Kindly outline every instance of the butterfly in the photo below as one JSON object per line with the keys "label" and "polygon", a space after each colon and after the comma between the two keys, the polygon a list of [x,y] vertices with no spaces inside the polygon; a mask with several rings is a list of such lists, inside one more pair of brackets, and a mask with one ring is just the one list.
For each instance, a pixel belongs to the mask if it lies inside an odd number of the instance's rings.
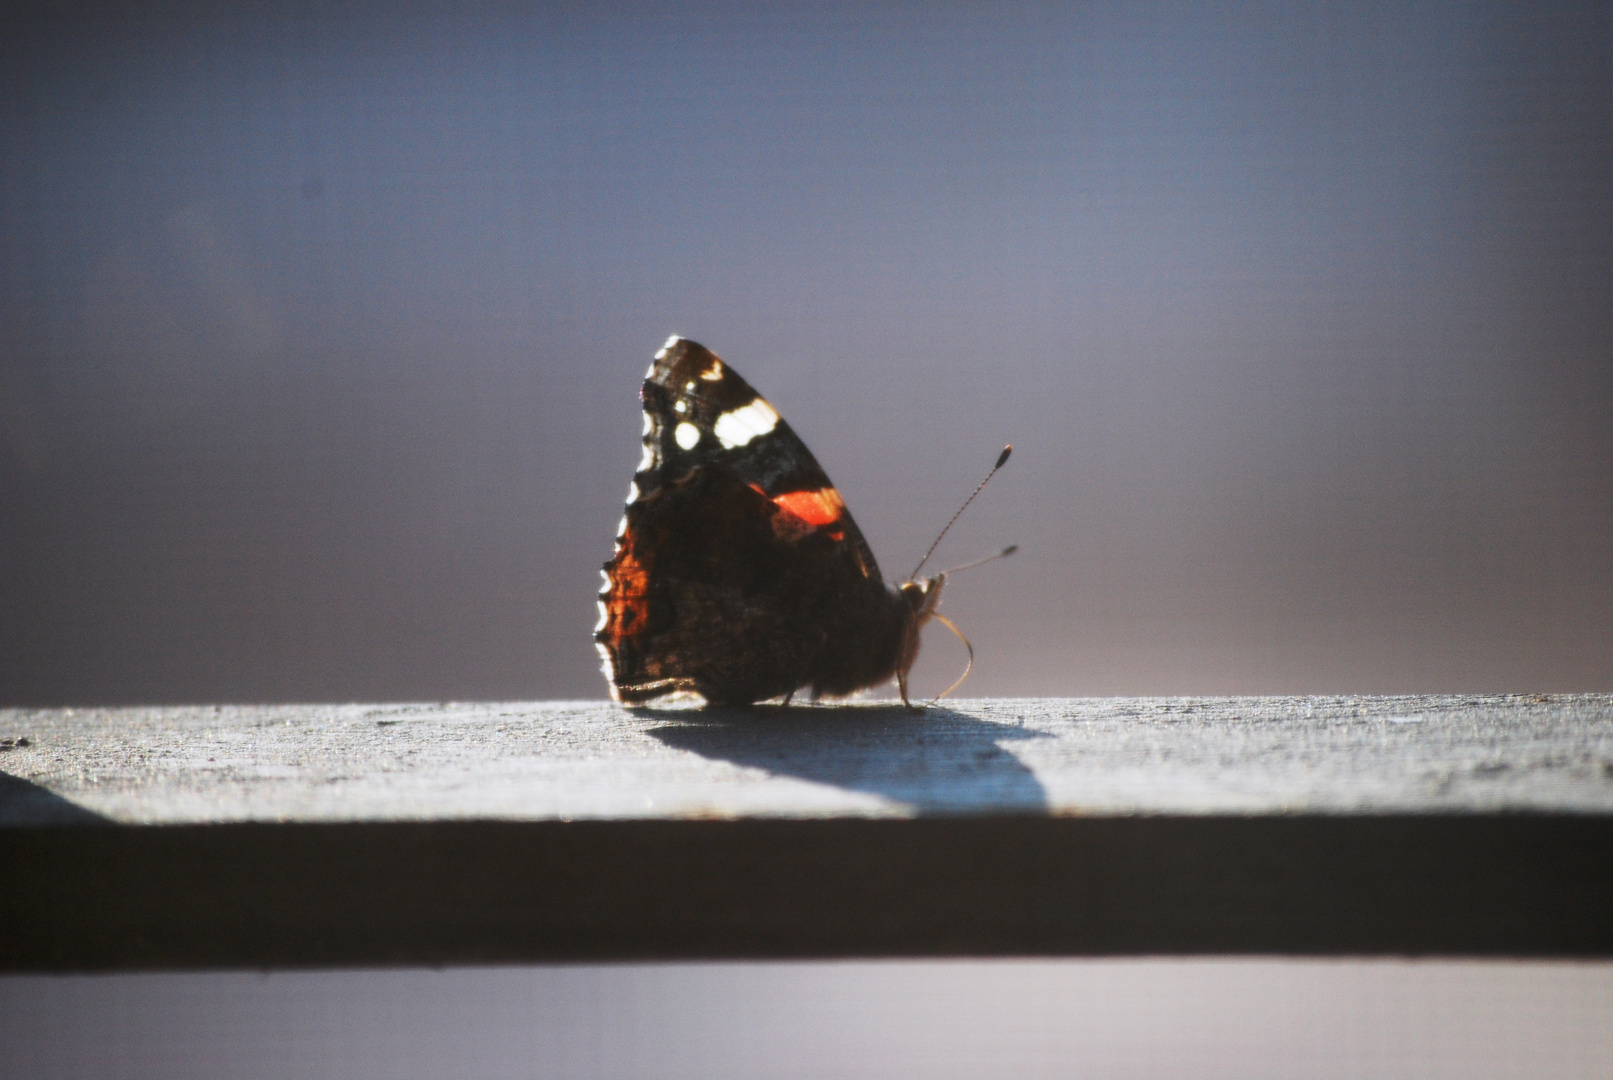
{"label": "butterfly", "polygon": [[889,585],[836,488],[805,445],[771,405],[719,357],[698,343],[674,335],[656,355],[642,384],[643,456],[634,474],[611,560],[604,564],[595,639],[612,697],[636,705],[666,695],[694,692],[713,705],[744,705],[809,689],[811,697],[843,696],[896,679],[903,703],[908,704],[908,674],[918,655],[921,629],[930,619],[946,620],[936,612],[946,574]]}

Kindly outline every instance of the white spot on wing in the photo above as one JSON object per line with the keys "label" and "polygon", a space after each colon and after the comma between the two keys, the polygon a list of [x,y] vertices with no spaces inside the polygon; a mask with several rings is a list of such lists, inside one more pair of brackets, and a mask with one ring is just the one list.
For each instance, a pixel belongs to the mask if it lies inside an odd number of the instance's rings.
{"label": "white spot on wing", "polygon": [[621,518],[618,525],[615,536],[619,539],[624,536],[628,526],[627,518],[625,514]]}
{"label": "white spot on wing", "polygon": [[714,360],[712,366],[708,369],[700,374],[700,379],[707,381],[719,381],[723,376],[723,367],[720,360]]}
{"label": "white spot on wing", "polygon": [[719,417],[714,427],[714,431],[725,449],[733,449],[748,444],[752,439],[769,433],[774,429],[779,419],[778,415],[766,401],[758,397],[746,406],[728,412]]}
{"label": "white spot on wing", "polygon": [[655,463],[656,454],[654,446],[650,443],[646,442],[643,447],[640,463],[635,471],[642,472],[651,468]]}
{"label": "white spot on wing", "polygon": [[700,442],[700,432],[692,423],[684,422],[678,425],[673,433],[677,444],[685,451],[691,450]]}
{"label": "white spot on wing", "polygon": [[666,341],[661,348],[655,355],[656,360],[663,359],[669,350],[677,344],[680,340],[681,336],[677,334],[672,334]]}
{"label": "white spot on wing", "polygon": [[686,399],[678,399],[673,406],[674,411],[680,414],[685,414],[688,410],[688,405]]}
{"label": "white spot on wing", "polygon": [[635,481],[630,481],[628,491],[626,502],[629,504],[636,502],[640,497],[640,490]]}
{"label": "white spot on wing", "polygon": [[643,414],[643,426],[641,434],[646,437],[650,435],[654,426],[654,421],[648,412]]}
{"label": "white spot on wing", "polygon": [[599,612],[598,622],[594,628],[594,632],[597,633],[605,628],[608,621],[608,613],[607,608],[603,600],[595,601]]}

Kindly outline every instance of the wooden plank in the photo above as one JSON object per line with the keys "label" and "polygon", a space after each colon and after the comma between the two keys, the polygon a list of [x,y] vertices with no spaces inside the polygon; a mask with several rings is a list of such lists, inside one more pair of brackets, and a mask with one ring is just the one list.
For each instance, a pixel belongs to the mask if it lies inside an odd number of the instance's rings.
{"label": "wooden plank", "polygon": [[102,819],[123,824],[189,824],[248,821],[555,820],[720,817],[910,817],[937,814],[1047,813],[1066,814],[1613,812],[1613,695],[1353,698],[1007,700],[958,702],[917,714],[887,704],[723,711],[627,710],[603,703],[199,707],[158,709],[0,711],[0,741],[26,739],[28,746],[0,752],[0,827]]}
{"label": "wooden plank", "polygon": [[886,706],[721,712],[632,711],[596,704],[200,708],[0,713],[0,816],[0,969],[17,970],[470,963],[608,959],[1205,953],[1613,956],[1613,697],[972,702],[915,716]]}
{"label": "wooden plank", "polygon": [[261,967],[659,959],[1007,955],[1221,954],[1613,956],[1613,823],[1591,816],[956,817],[952,818],[700,821],[478,822],[35,829],[0,831],[0,862],[9,880],[0,898],[0,969],[83,970],[159,967]]}

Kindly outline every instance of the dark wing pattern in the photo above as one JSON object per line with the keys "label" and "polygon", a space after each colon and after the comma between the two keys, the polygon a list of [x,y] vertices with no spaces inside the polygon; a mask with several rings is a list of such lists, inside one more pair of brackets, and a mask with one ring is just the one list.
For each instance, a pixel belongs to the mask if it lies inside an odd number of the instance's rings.
{"label": "dark wing pattern", "polygon": [[600,619],[595,636],[615,698],[632,704],[679,691],[695,691],[712,703],[746,703],[783,695],[810,684],[817,693],[843,694],[888,679],[901,657],[911,606],[883,580],[872,553],[832,483],[805,446],[773,408],[719,357],[693,341],[673,337],[658,354],[643,383],[644,449],[600,598]]}

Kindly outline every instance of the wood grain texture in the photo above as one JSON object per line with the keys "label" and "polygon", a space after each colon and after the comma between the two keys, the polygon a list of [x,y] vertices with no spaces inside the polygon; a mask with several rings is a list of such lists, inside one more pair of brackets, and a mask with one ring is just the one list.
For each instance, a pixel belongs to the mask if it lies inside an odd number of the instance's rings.
{"label": "wood grain texture", "polygon": [[1613,814],[1613,695],[1333,698],[1004,700],[950,702],[917,715],[887,704],[715,710],[628,710],[602,702],[565,703],[204,707],[0,712],[0,738],[29,743],[0,753],[0,827],[101,820],[130,824],[487,820],[659,819],[749,817],[910,817],[934,814],[1203,814],[1559,812]]}

